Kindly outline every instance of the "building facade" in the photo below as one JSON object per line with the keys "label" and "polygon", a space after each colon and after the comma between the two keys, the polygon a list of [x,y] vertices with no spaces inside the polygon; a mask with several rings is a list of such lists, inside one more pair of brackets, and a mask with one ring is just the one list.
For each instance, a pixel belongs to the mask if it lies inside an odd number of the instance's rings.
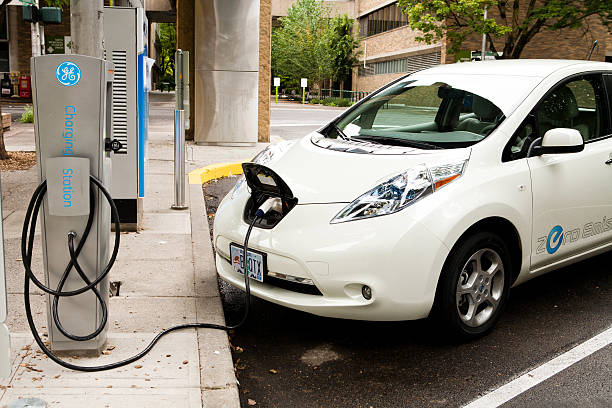
{"label": "building facade", "polygon": [[[472,51],[481,51],[481,36],[473,35],[467,38],[462,45],[462,51],[458,56],[447,52],[448,46],[445,41],[429,45],[416,41],[417,33],[408,27],[406,17],[400,13],[396,0],[355,0],[355,18],[359,22],[362,54],[360,65],[353,72],[353,89],[363,91],[372,91],[394,79],[411,72],[434,65],[455,62],[462,56],[469,56]],[[520,58],[586,59],[595,39],[599,45],[593,52],[591,60],[612,61],[612,37],[597,15],[586,19],[585,28],[577,29],[566,29],[553,31],[544,29],[529,42],[522,53]],[[498,18],[493,10],[488,17]]]}

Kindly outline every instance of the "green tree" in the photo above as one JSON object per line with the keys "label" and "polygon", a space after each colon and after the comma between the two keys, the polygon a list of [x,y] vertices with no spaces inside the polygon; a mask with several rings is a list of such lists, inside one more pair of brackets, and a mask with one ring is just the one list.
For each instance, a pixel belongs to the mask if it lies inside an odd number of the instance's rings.
{"label": "green tree", "polygon": [[282,77],[296,79],[304,77],[309,79],[310,83],[318,83],[320,87],[323,80],[331,78],[333,74],[333,61],[330,57],[330,39],[331,33],[330,29],[329,8],[319,1],[315,0],[300,0],[289,8],[287,17],[280,18],[281,26],[274,30],[272,38],[272,57],[273,75]]}
{"label": "green tree", "polygon": [[174,24],[170,23],[159,23],[159,30],[156,34],[156,45],[159,57],[160,80],[174,82],[174,69],[176,45],[176,29]]}
{"label": "green tree", "polygon": [[343,83],[352,73],[353,67],[359,63],[358,59],[359,53],[355,51],[359,48],[359,42],[354,33],[354,19],[350,18],[346,15],[341,16],[337,16],[332,19],[331,24],[330,45],[332,61],[332,80],[341,82],[341,88],[343,88]]}
{"label": "green tree", "polygon": [[[430,0],[399,0],[399,4],[403,12],[408,16],[410,27],[422,33],[417,39],[430,44],[446,37],[449,42],[449,53],[456,53],[460,50],[462,42],[471,34],[485,34],[489,50],[494,52],[503,51],[503,58],[519,58],[525,47],[534,37],[544,29],[555,30],[566,28],[579,28],[583,26],[585,19],[591,16],[599,16],[606,27],[612,22],[612,0]],[[484,7],[499,17],[484,19]]]}

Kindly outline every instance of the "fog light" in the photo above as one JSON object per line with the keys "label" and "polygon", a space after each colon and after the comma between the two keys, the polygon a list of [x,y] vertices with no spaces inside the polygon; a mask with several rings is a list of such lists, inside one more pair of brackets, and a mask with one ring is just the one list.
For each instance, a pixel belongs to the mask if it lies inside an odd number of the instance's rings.
{"label": "fog light", "polygon": [[362,288],[362,293],[363,297],[367,300],[370,300],[372,297],[372,291],[370,287],[366,285],[363,285]]}

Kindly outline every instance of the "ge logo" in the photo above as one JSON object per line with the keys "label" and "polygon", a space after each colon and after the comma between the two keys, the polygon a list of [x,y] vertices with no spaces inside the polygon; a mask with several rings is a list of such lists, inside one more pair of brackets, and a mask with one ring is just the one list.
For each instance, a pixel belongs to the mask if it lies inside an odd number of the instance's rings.
{"label": "ge logo", "polygon": [[546,249],[549,254],[554,254],[558,250],[562,243],[563,239],[563,228],[558,225],[553,227],[548,235],[546,243]]}
{"label": "ge logo", "polygon": [[57,67],[56,72],[56,76],[59,83],[65,86],[72,86],[77,85],[81,78],[81,71],[77,64],[67,61],[62,63]]}

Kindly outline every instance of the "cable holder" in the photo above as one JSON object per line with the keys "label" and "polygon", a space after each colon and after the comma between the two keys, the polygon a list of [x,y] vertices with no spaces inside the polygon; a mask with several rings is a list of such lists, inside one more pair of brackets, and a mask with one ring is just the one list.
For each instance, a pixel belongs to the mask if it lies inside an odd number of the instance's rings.
{"label": "cable holder", "polygon": [[[76,231],[70,231],[67,235],[67,243],[70,256],[70,260],[66,266],[56,289],[49,288],[37,278],[31,268],[35,233],[39,211],[47,190],[47,180],[43,181],[36,189],[29,203],[23,226],[21,243],[22,261],[25,269],[24,292],[24,303],[27,321],[36,342],[43,352],[54,362],[68,369],[85,372],[96,372],[109,370],[125,366],[140,359],[150,352],[157,342],[165,335],[178,330],[194,328],[205,328],[223,330],[231,330],[239,328],[246,322],[250,309],[250,280],[247,273],[244,274],[245,288],[245,309],[243,317],[236,325],[222,325],[210,323],[192,323],[177,325],[164,330],[157,334],[145,349],[133,356],[117,362],[98,366],[80,366],[65,361],[56,356],[44,343],[34,323],[31,309],[29,289],[31,282],[45,293],[53,296],[52,311],[53,321],[60,332],[69,339],[76,341],[85,341],[93,339],[103,331],[107,323],[108,317],[108,307],[96,286],[108,275],[116,260],[120,244],[120,225],[118,211],[112,197],[101,181],[90,174],[90,211],[84,231],[80,237]],[[96,187],[101,192],[110,205],[111,211],[111,218],[115,228],[115,240],[110,259],[100,275],[96,279],[92,280],[87,277],[78,261],[79,255],[90,233],[94,221],[96,201],[94,191]],[[92,333],[80,336],[70,333],[63,327],[58,311],[60,298],[78,295],[92,290],[101,306],[102,316],[100,324]],[[74,268],[85,285],[79,289],[68,291],[63,290],[65,283]],[[248,242],[253,228],[256,221],[263,216],[263,211],[259,210],[257,215],[249,225],[243,247],[245,255],[247,254]],[[246,265],[247,255],[243,260],[243,271],[247,270]]]}

